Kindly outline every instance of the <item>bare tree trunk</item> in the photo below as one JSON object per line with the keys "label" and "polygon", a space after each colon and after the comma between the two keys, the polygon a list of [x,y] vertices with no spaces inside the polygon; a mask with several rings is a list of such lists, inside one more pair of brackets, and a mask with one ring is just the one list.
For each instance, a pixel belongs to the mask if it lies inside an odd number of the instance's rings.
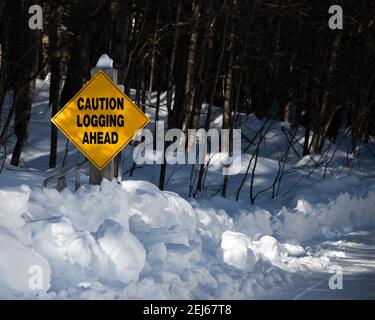
{"label": "bare tree trunk", "polygon": [[190,39],[190,44],[188,58],[186,77],[185,86],[185,116],[182,127],[182,129],[186,134],[190,124],[194,106],[195,85],[193,85],[194,81],[194,73],[196,61],[196,55],[198,40],[198,29],[201,13],[202,5],[200,1],[194,1],[192,8],[193,12],[193,18],[194,20],[193,24],[193,28]]}
{"label": "bare tree trunk", "polygon": [[198,128],[201,116],[202,106],[206,93],[207,81],[209,74],[210,61],[212,60],[213,40],[213,35],[214,29],[213,25],[216,19],[213,17],[209,20],[210,14],[209,10],[206,6],[205,13],[206,19],[203,19],[204,31],[202,31],[204,37],[203,42],[201,46],[201,50],[200,54],[201,58],[199,65],[198,72],[198,83],[196,91],[196,95],[194,99],[194,111],[192,117],[191,124],[191,128],[196,129]]}
{"label": "bare tree trunk", "polygon": [[12,20],[16,18],[11,13],[8,7],[6,7],[6,1],[4,1],[0,4],[1,10],[1,14],[0,25],[1,31],[0,35],[1,45],[1,55],[0,78],[0,116],[2,115],[3,105],[5,96],[9,86],[9,75],[11,72],[11,67],[9,61],[9,50],[10,40],[12,29],[15,24]]}
{"label": "bare tree trunk", "polygon": [[145,74],[145,65],[143,61],[142,65],[141,78],[141,107],[143,112],[145,112],[146,98],[146,91]]}
{"label": "bare tree trunk", "polygon": [[[49,103],[52,108],[51,117],[54,117],[57,113],[59,109],[59,102],[61,90],[62,68],[62,50],[60,47],[61,43],[60,39],[61,35],[59,31],[60,15],[61,7],[55,3],[51,3],[51,8],[53,13],[51,16],[49,30],[50,31],[49,38],[49,44],[51,72],[50,89]],[[57,156],[57,127],[51,122],[51,134],[50,151],[49,168],[56,168]]]}
{"label": "bare tree trunk", "polygon": [[[14,123],[15,133],[17,140],[16,144],[14,148],[11,160],[11,165],[18,166],[23,147],[28,137],[28,129],[34,92],[36,74],[38,67],[40,32],[37,30],[32,30],[28,28],[28,25],[18,23],[18,29],[19,37],[13,41],[15,41],[16,48],[15,48],[17,63],[18,65],[12,78],[12,85],[14,89],[14,102],[15,119]],[[26,1],[21,4],[19,14],[21,19],[26,19],[29,6],[32,2]]]}
{"label": "bare tree trunk", "polygon": [[[173,45],[171,55],[169,61],[167,83],[167,100],[166,102],[168,114],[168,129],[173,127],[174,123],[173,122],[174,118],[173,114],[174,110],[172,111],[173,90],[174,76],[173,77],[176,56],[180,27],[179,29],[180,17],[181,13],[182,1],[177,4],[176,19],[175,34],[174,33]],[[167,166],[165,156],[165,151],[168,145],[165,142],[164,149],[164,160],[160,167],[159,188],[160,190],[164,190],[165,185],[166,167]]]}
{"label": "bare tree trunk", "polygon": [[39,74],[40,78],[44,80],[47,77],[48,73],[48,63],[47,63],[49,47],[48,43],[49,41],[48,37],[45,33],[45,30],[46,29],[42,30],[39,38],[40,46],[39,51],[38,49],[39,54],[38,59],[38,65],[41,66],[41,70]]}
{"label": "bare tree trunk", "polygon": [[[212,109],[220,76],[220,71],[222,67],[222,63],[225,51],[226,43],[226,34],[228,21],[228,17],[226,15],[224,28],[223,33],[222,44],[220,52],[216,69],[216,73],[214,79],[207,109],[205,124],[205,129],[207,133],[210,128]],[[198,192],[203,190],[203,179],[206,165],[201,163],[198,176],[197,188]],[[213,43],[211,43],[210,45],[212,50]],[[211,34],[213,33],[213,30],[210,30]]]}
{"label": "bare tree trunk", "polygon": [[327,79],[325,89],[323,94],[322,101],[319,114],[319,118],[321,123],[317,124],[317,129],[312,143],[312,147],[314,152],[321,153],[324,143],[326,135],[327,128],[326,124],[328,123],[330,98],[331,94],[332,86],[334,79],[334,72],[336,68],[337,60],[338,53],[341,45],[342,33],[340,32],[335,35],[331,48],[329,60],[329,65],[327,73]]}
{"label": "bare tree trunk", "polygon": [[310,96],[311,86],[310,88],[311,81],[309,81],[309,75],[305,75],[304,78],[302,85],[302,94],[300,102],[303,110],[303,114],[301,116],[301,123],[305,128],[304,136],[303,155],[304,156],[308,155],[310,152],[310,145],[311,115],[310,117],[311,112],[311,108],[312,100],[311,102],[309,98]]}
{"label": "bare tree trunk", "polygon": [[[156,138],[157,132],[157,124],[159,120],[160,104],[160,98],[161,92],[159,88],[157,88],[156,93],[156,98],[155,115],[155,122],[154,135]],[[155,151],[156,149],[156,143],[157,139],[155,138],[154,138],[153,143],[153,147]]]}
{"label": "bare tree trunk", "polygon": [[[229,143],[223,143],[224,149],[221,151],[227,152],[229,157],[233,156],[232,155],[232,141],[233,127],[232,114],[231,116],[232,110],[232,84],[233,70],[232,65],[233,61],[234,31],[234,22],[232,21],[230,37],[228,49],[230,53],[228,64],[228,70],[225,79],[225,92],[224,97],[223,116],[223,120],[222,129],[230,129]],[[228,180],[229,176],[224,174],[224,180],[221,193],[223,197],[226,197],[227,188],[228,184]],[[229,150],[225,148],[228,146]]]}
{"label": "bare tree trunk", "polygon": [[174,76],[174,68],[175,62],[178,43],[179,38],[179,34],[180,28],[179,29],[180,18],[181,12],[182,2],[180,1],[177,6],[175,31],[172,50],[171,55],[169,61],[168,73],[167,82],[167,102],[168,118],[168,122],[172,121],[174,117],[173,118],[172,111],[172,107]]}
{"label": "bare tree trunk", "polygon": [[0,116],[1,116],[6,92],[8,88],[9,82],[8,74],[9,72],[9,68],[7,60],[7,53],[6,46],[7,48],[6,40],[4,40],[1,45],[2,45],[1,59],[0,76]]}
{"label": "bare tree trunk", "polygon": [[130,9],[129,0],[114,0],[112,4],[115,18],[114,25],[113,50],[114,56],[114,68],[118,70],[118,84],[124,84],[126,73],[127,62],[128,54],[128,38],[130,23]]}
{"label": "bare tree trunk", "polygon": [[290,120],[290,116],[293,103],[293,100],[295,88],[295,80],[294,82],[295,74],[295,65],[294,67],[296,56],[296,49],[294,48],[293,50],[292,57],[291,61],[289,65],[288,76],[288,81],[292,82],[291,83],[291,86],[286,90],[286,94],[281,93],[283,94],[280,95],[285,96],[279,101],[280,105],[280,120],[285,122],[289,122]]}
{"label": "bare tree trunk", "polygon": [[157,15],[156,13],[155,27],[152,42],[152,47],[150,61],[150,75],[149,79],[148,98],[148,105],[152,107],[152,96],[154,77],[155,70],[156,56],[156,49],[158,38],[158,34],[159,14],[160,12],[158,7]]}
{"label": "bare tree trunk", "polygon": [[[28,136],[28,126],[30,118],[31,110],[32,103],[35,86],[35,77],[33,80],[29,81],[22,86],[15,89],[15,94],[17,97],[14,102],[15,118],[15,134],[17,138],[16,144],[13,150],[11,161],[11,165],[18,166],[22,150],[24,145],[27,140]],[[37,59],[37,57],[34,58]]]}

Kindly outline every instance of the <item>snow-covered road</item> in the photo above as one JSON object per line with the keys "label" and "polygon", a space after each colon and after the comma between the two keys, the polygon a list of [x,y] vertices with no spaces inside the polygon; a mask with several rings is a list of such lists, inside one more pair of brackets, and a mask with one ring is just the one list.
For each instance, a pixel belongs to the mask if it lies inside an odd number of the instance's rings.
{"label": "snow-covered road", "polygon": [[316,273],[306,277],[296,276],[292,284],[273,291],[260,297],[263,299],[292,299],[296,300],[333,299],[375,299],[375,230],[371,232],[354,232],[338,241],[327,241],[322,244],[322,249],[332,252],[335,256],[331,257],[331,266],[338,266],[342,268],[343,282],[343,288],[334,290],[330,289],[329,284],[329,280],[333,273]]}

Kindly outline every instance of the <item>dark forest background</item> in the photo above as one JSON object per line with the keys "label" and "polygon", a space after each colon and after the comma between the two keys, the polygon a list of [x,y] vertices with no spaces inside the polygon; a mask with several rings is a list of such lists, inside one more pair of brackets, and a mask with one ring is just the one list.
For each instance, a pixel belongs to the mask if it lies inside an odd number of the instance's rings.
{"label": "dark forest background", "polygon": [[[229,0],[185,1],[121,0],[44,1],[28,0],[0,0],[0,42],[1,46],[0,71],[0,145],[4,144],[13,132],[17,138],[12,155],[11,164],[18,165],[23,147],[28,135],[28,127],[36,77],[44,78],[51,72],[51,80],[49,100],[53,115],[72,98],[90,77],[90,73],[101,54],[106,53],[114,60],[114,66],[118,71],[118,82],[124,85],[127,92],[132,88],[136,89],[135,102],[143,108],[147,106],[156,108],[156,119],[160,106],[160,98],[152,105],[150,92],[167,92],[168,128],[197,128],[202,110],[202,103],[208,104],[205,128],[210,126],[212,106],[223,108],[223,128],[234,128],[236,113],[254,113],[260,118],[270,117],[306,128],[303,154],[321,153],[325,140],[335,141],[340,128],[350,128],[353,153],[360,140],[367,143],[374,132],[375,114],[375,4],[372,0],[322,1],[294,0]],[[344,14],[344,30],[329,30],[329,7],[334,4],[342,6]],[[29,30],[29,6],[39,4],[43,9],[43,30]],[[50,167],[56,167],[57,128],[52,127]],[[3,108],[5,93],[11,88],[15,94],[10,111]]]}

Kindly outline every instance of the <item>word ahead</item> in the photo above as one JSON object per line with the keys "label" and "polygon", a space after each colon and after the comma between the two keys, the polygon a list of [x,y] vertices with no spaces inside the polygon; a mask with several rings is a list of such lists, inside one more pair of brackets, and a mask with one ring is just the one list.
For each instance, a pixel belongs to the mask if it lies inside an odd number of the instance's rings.
{"label": "word ahead", "polygon": [[117,86],[104,72],[100,71],[76,94],[76,96],[64,106],[60,112],[53,117],[52,121],[77,147],[100,171],[131,141],[136,131],[145,127],[149,119]]}

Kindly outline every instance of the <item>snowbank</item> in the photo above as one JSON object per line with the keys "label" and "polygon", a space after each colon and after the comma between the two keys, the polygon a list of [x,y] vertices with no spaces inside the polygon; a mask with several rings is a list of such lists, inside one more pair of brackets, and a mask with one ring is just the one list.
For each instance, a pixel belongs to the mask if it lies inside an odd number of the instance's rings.
{"label": "snowbank", "polygon": [[[0,190],[0,297],[26,297],[102,299],[131,298],[174,299],[251,298],[272,284],[287,281],[289,273],[312,269],[323,270],[330,263],[327,255],[313,255],[300,244],[317,237],[331,237],[347,230],[349,225],[356,227],[374,225],[375,194],[371,191],[361,197],[342,194],[328,204],[313,204],[301,199],[294,210],[283,210],[271,213],[263,209],[256,209],[253,213],[243,209],[238,217],[230,217],[225,210],[216,210],[208,205],[191,204],[174,193],[161,191],[152,184],[142,181],[127,181],[120,184],[104,181],[101,186],[85,187],[74,193],[66,189],[62,193],[52,189],[38,190],[23,186],[17,190]],[[31,283],[39,266],[42,275],[41,282],[43,286],[36,289]]]}
{"label": "snowbank", "polygon": [[277,215],[277,222],[276,231],[281,237],[289,239],[294,239],[301,242],[313,239],[322,238],[333,238],[343,233],[347,233],[358,228],[370,228],[375,226],[375,191],[369,191],[365,196],[353,196],[346,193],[340,194],[335,200],[331,200],[328,204],[312,204],[303,199],[299,200],[295,209],[291,211],[285,208]]}

